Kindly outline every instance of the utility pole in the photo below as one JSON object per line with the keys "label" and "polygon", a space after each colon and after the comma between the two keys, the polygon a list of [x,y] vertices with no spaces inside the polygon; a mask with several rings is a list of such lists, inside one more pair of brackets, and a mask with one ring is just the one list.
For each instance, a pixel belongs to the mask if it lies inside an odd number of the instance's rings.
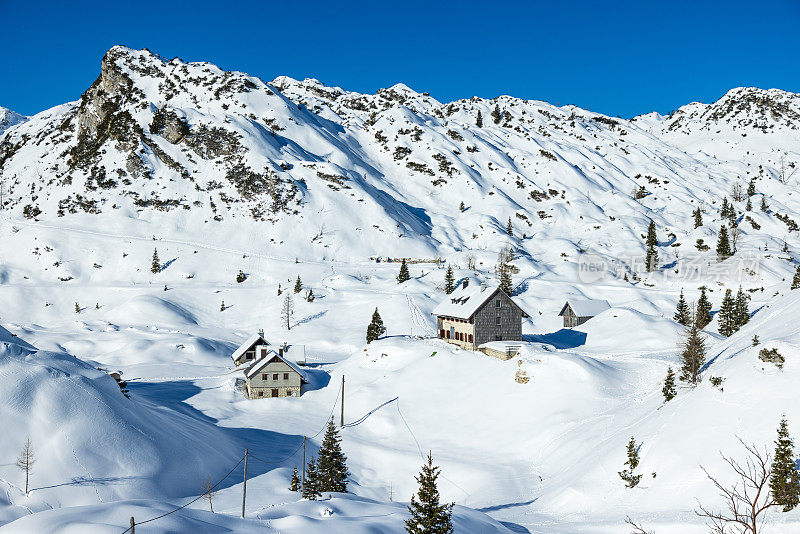
{"label": "utility pole", "polygon": [[247,471],[248,449],[245,450],[244,465],[243,491],[242,506],[242,518],[246,517],[245,516],[246,489]]}
{"label": "utility pole", "polygon": [[343,428],[344,416],[344,411],[345,389],[345,378],[343,374],[342,378],[341,395],[342,393],[341,404],[340,429],[342,426]]}
{"label": "utility pole", "polygon": [[306,443],[306,438],[307,437],[303,436],[303,451],[302,472],[302,489],[304,492],[305,488],[305,479],[306,459],[306,451],[305,447]]}
{"label": "utility pole", "polygon": [[130,532],[131,534],[135,534],[134,530],[135,528],[135,524],[134,517],[130,517]]}

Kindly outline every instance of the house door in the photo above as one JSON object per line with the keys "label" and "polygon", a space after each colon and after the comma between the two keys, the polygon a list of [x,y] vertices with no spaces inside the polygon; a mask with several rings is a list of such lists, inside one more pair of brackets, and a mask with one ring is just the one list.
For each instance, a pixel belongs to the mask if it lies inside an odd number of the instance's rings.
{"label": "house door", "polygon": [[450,339],[455,339],[455,331],[454,326],[451,326],[450,329]]}
{"label": "house door", "polygon": [[279,395],[279,390],[275,388],[271,390],[271,396],[274,397],[278,397]]}

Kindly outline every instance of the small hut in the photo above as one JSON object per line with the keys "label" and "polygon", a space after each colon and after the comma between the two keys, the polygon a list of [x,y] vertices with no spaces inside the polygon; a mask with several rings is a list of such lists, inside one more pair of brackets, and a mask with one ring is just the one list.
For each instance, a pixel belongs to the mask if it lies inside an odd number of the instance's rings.
{"label": "small hut", "polygon": [[609,303],[605,300],[568,300],[563,306],[559,315],[563,317],[563,327],[568,328],[575,327],[580,325],[611,307]]}

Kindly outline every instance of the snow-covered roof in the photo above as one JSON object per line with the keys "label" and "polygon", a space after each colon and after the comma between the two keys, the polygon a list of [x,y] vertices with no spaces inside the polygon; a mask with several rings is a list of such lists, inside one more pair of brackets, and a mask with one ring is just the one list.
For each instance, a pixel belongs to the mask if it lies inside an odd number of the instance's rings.
{"label": "snow-covered roof", "polygon": [[563,316],[568,305],[577,317],[593,317],[611,307],[609,303],[605,300],[593,299],[591,300],[568,300],[562,308],[562,309],[558,316]]}
{"label": "snow-covered roof", "polygon": [[270,345],[268,341],[264,339],[262,334],[258,333],[251,336],[238,348],[234,351],[231,358],[235,361],[240,357],[256,343],[260,340],[264,341],[266,345]]}
{"label": "snow-covered roof", "polygon": [[301,376],[301,378],[304,382],[308,382],[308,378],[305,372],[302,370],[294,363],[282,356],[277,352],[271,349],[266,349],[266,346],[264,350],[258,351],[263,355],[257,359],[243,372],[247,378],[251,378],[257,374],[262,368],[274,358],[278,358],[285,363]]}
{"label": "snow-covered roof", "polygon": [[[500,289],[497,285],[489,285],[485,286],[478,284],[468,284],[466,287],[462,284],[449,295],[432,310],[432,315],[453,317],[463,319],[468,319],[488,300]],[[522,310],[520,306],[511,299],[514,304]],[[523,309],[523,316],[529,316],[524,311]]]}

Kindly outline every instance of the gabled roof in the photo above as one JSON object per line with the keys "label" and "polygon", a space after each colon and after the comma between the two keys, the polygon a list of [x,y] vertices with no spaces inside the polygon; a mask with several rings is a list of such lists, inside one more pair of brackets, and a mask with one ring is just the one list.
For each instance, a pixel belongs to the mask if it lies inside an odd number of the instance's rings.
{"label": "gabled roof", "polygon": [[[500,291],[499,286],[495,285],[483,286],[479,284],[470,284],[465,287],[462,284],[449,295],[432,310],[432,315],[452,317],[463,319],[468,319],[487,301],[498,291]],[[511,300],[522,312],[524,317],[528,317],[528,314],[512,299]]]}
{"label": "gabled roof", "polygon": [[233,353],[231,358],[235,361],[240,357],[247,351],[252,348],[254,344],[260,340],[263,341],[267,346],[270,343],[264,339],[262,334],[253,334],[237,349]]}
{"label": "gabled roof", "polygon": [[262,352],[263,356],[255,360],[244,372],[244,373],[247,378],[251,378],[254,376],[270,362],[276,358],[288,365],[291,369],[299,374],[303,382],[308,382],[308,378],[303,370],[300,369],[297,365],[283,357],[277,352],[271,349],[269,349],[264,352]]}
{"label": "gabled roof", "polygon": [[592,300],[568,300],[562,308],[562,309],[558,316],[563,316],[565,313],[568,306],[570,307],[577,317],[593,317],[610,308],[610,304],[605,300],[594,299]]}

